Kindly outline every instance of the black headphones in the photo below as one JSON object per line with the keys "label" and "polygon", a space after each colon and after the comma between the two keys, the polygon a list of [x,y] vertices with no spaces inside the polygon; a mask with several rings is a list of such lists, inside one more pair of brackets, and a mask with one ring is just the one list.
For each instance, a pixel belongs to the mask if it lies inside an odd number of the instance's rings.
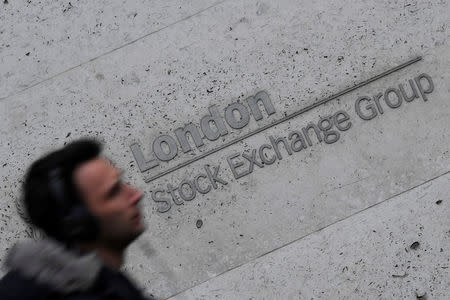
{"label": "black headphones", "polygon": [[49,173],[49,186],[52,196],[56,199],[57,203],[61,227],[61,231],[63,234],[64,238],[70,241],[90,241],[95,240],[99,232],[99,225],[95,216],[89,211],[85,205],[81,203],[71,204],[67,203],[67,201],[64,192],[65,191],[61,168],[57,168],[51,169]]}

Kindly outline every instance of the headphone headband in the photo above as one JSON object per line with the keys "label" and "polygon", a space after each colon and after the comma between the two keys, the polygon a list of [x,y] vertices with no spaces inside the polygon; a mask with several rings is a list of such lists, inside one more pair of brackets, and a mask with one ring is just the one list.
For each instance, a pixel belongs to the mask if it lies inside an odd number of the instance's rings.
{"label": "headphone headband", "polygon": [[62,170],[59,166],[49,171],[49,187],[53,196],[57,202],[59,216],[61,219],[61,229],[65,237],[74,240],[93,240],[98,232],[98,226],[97,221],[95,218],[81,202],[70,206],[67,202],[64,191],[64,183],[62,174]]}
{"label": "headphone headband", "polygon": [[57,167],[49,171],[49,184],[53,197],[57,200],[58,204],[58,208],[61,214],[62,217],[66,211],[67,207],[67,205],[64,196],[64,185],[62,177],[62,172],[61,168]]}

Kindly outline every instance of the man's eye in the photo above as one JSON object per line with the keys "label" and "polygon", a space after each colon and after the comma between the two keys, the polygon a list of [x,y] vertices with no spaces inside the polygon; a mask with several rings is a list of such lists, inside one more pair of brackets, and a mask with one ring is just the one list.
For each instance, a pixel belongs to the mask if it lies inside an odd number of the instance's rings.
{"label": "man's eye", "polygon": [[122,184],[121,182],[117,182],[119,183],[115,184],[113,188],[111,189],[109,194],[111,195],[109,196],[116,196],[120,191]]}

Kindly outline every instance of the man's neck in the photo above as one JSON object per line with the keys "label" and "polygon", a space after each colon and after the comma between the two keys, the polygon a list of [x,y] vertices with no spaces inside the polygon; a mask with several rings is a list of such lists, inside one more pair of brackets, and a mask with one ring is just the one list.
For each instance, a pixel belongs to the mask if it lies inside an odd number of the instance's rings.
{"label": "man's neck", "polygon": [[84,252],[89,252],[93,251],[97,253],[97,254],[104,262],[107,266],[113,269],[118,270],[123,265],[124,261],[124,255],[125,249],[120,248],[118,249],[101,244],[93,243],[88,243],[90,244],[85,243],[81,244],[81,243],[76,245],[77,248]]}

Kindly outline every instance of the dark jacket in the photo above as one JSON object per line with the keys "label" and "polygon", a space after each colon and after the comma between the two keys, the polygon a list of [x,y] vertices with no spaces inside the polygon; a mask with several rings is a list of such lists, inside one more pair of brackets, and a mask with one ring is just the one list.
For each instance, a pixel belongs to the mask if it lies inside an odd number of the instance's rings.
{"label": "dark jacket", "polygon": [[119,300],[124,299],[147,300],[152,298],[144,298],[141,292],[120,272],[106,266],[95,253],[81,254],[68,249],[56,241],[47,238],[36,242],[32,241],[18,242],[9,252],[6,259],[6,265],[10,271],[0,281],[0,300],[26,300],[30,299],[43,300],[55,300],[59,299],[78,300],[95,300],[100,299]]}

